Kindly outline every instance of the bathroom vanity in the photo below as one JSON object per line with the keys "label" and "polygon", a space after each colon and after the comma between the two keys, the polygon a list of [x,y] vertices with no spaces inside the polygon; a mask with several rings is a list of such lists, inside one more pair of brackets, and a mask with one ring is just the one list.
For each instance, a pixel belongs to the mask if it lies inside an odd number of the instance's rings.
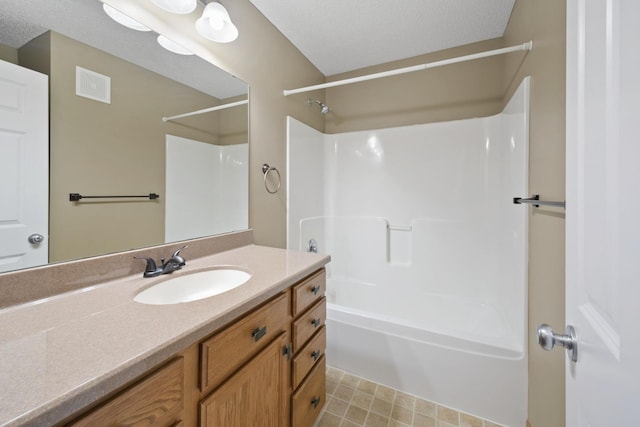
{"label": "bathroom vanity", "polygon": [[0,355],[3,361],[0,371],[3,385],[0,425],[63,425],[86,426],[108,425],[209,426],[311,426],[325,403],[325,265],[330,257],[251,245],[241,247],[188,261],[184,269],[171,274],[177,276],[221,266],[241,268],[251,273],[251,279],[233,290],[200,300],[181,304],[150,305],[133,302],[135,295],[166,278],[149,279],[129,276],[41,300],[0,309]]}

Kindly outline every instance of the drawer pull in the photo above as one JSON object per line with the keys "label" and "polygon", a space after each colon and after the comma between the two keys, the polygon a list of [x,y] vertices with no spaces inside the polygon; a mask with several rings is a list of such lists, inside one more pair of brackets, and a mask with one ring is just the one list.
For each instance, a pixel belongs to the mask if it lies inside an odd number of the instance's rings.
{"label": "drawer pull", "polygon": [[319,318],[315,318],[311,320],[311,324],[315,327],[317,327],[321,325],[321,319]]}
{"label": "drawer pull", "polygon": [[313,397],[311,401],[311,404],[315,410],[316,406],[317,407],[320,402],[320,397]]}
{"label": "drawer pull", "polygon": [[253,337],[255,342],[259,341],[262,337],[266,335],[267,331],[267,327],[265,326],[262,328],[257,328],[253,331],[252,336]]}
{"label": "drawer pull", "polygon": [[314,286],[310,289],[313,294],[316,295],[317,295],[321,288],[319,285],[316,285]]}
{"label": "drawer pull", "polygon": [[318,350],[311,352],[311,359],[312,357],[313,361],[317,361],[320,356],[321,356],[321,352]]}

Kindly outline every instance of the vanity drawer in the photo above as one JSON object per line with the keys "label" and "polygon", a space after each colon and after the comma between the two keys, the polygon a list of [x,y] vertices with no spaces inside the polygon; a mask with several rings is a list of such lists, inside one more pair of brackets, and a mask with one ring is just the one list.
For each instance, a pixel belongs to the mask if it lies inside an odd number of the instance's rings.
{"label": "vanity drawer", "polygon": [[121,392],[110,400],[69,425],[74,426],[129,425],[162,426],[174,425],[182,412],[184,404],[183,400],[184,392],[184,360],[181,356],[136,384]]}
{"label": "vanity drawer", "polygon": [[326,343],[326,327],[322,326],[321,328],[311,341],[301,349],[299,353],[293,358],[293,374],[292,378],[293,384],[293,389],[296,389],[315,364],[325,353]]}
{"label": "vanity drawer", "polygon": [[300,348],[308,341],[308,339],[326,323],[326,299],[324,297],[292,323],[292,340],[293,352],[297,353]]}
{"label": "vanity drawer", "polygon": [[218,385],[226,378],[243,365],[282,332],[287,330],[289,300],[287,294],[283,294],[271,302],[255,311],[202,343],[200,347],[200,390],[206,392]]}
{"label": "vanity drawer", "polygon": [[294,317],[301,313],[324,295],[326,288],[326,273],[325,269],[323,269],[293,287],[292,306],[292,313]]}
{"label": "vanity drawer", "polygon": [[299,427],[311,427],[325,404],[326,394],[326,362],[323,355],[317,364],[316,364],[308,378],[302,384],[298,390],[292,395],[292,426]]}

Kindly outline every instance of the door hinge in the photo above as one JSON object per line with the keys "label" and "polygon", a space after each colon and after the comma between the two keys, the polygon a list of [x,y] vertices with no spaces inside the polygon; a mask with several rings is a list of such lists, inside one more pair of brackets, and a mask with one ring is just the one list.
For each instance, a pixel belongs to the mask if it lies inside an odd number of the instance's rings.
{"label": "door hinge", "polygon": [[289,343],[283,346],[283,355],[285,355],[289,361],[292,357],[292,343]]}

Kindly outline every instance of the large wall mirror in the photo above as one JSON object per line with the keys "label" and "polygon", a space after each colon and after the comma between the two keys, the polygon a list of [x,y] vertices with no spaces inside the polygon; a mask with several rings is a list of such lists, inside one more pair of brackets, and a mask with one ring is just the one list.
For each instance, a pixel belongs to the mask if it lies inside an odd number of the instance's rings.
{"label": "large wall mirror", "polygon": [[[248,85],[198,57],[173,53],[160,45],[153,31],[136,31],[118,24],[106,14],[100,0],[1,0],[0,5],[0,57],[4,62],[39,71],[49,76],[48,92],[49,118],[48,230],[27,232],[19,238],[27,250],[44,246],[47,254],[42,264],[76,259],[244,229],[248,226]],[[6,254],[20,253],[23,248],[0,248],[0,260],[12,258]],[[14,222],[11,215],[0,209],[0,226]],[[26,242],[35,233],[44,234],[44,242]],[[30,266],[8,263],[0,272]],[[205,109],[214,111],[170,119]],[[147,196],[152,193],[159,197],[112,197],[108,196]],[[19,181],[16,200],[25,184]],[[80,194],[82,198],[74,201],[71,194]]]}

